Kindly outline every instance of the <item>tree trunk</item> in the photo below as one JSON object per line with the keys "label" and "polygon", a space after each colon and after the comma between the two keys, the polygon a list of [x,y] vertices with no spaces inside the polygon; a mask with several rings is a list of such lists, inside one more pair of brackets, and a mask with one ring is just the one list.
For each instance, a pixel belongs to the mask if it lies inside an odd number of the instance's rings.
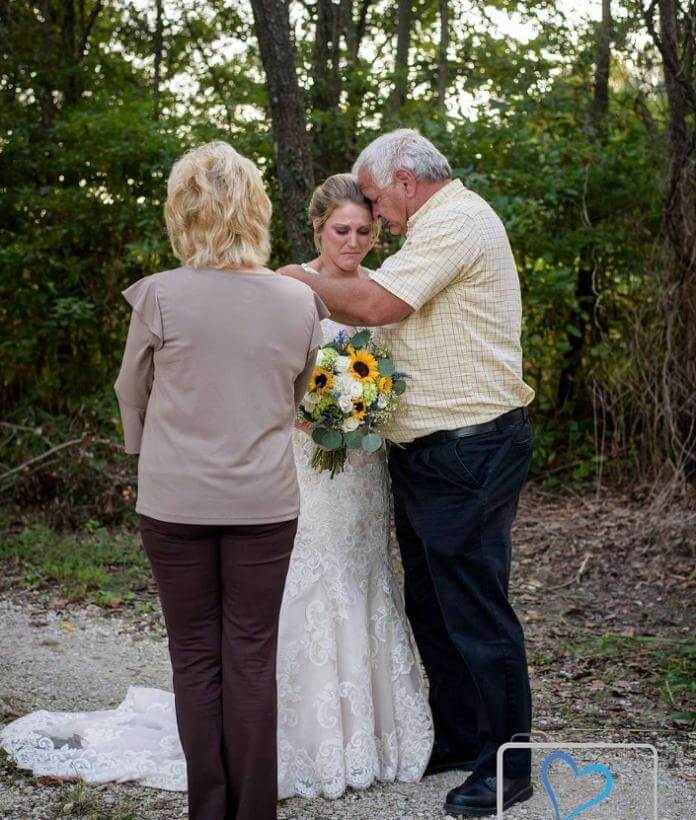
{"label": "tree trunk", "polygon": [[345,142],[345,134],[338,115],[342,88],[340,61],[340,43],[346,9],[330,0],[318,0],[313,57],[312,86],[310,99],[311,109],[317,116],[313,118],[312,133],[312,142],[315,178],[323,178],[346,165],[346,160],[340,148]]}
{"label": "tree trunk", "polygon": [[303,103],[295,69],[295,54],[290,34],[288,6],[281,0],[251,0],[252,7],[262,62],[265,70],[280,192],[285,226],[293,257],[298,260],[307,259],[313,252],[306,214],[307,201],[314,185],[311,154],[308,141]]}
{"label": "tree trunk", "polygon": [[65,88],[65,98],[68,103],[75,103],[80,95],[78,56],[76,52],[76,18],[74,0],[63,0],[63,11],[62,40],[67,66],[67,80]]}
{"label": "tree trunk", "polygon": [[591,245],[583,255],[577,275],[575,294],[576,305],[570,316],[569,325],[574,331],[568,331],[566,339],[568,347],[564,355],[564,364],[559,377],[557,404],[558,409],[567,413],[577,414],[579,397],[584,393],[578,381],[578,376],[581,370],[584,351],[591,332],[593,318],[596,311],[596,295],[594,285],[594,272],[591,255],[593,249]]}
{"label": "tree trunk", "polygon": [[225,112],[225,117],[227,128],[231,133],[233,126],[233,118],[227,93],[224,82],[216,66],[211,63],[206,53],[205,48],[187,14],[184,12],[182,16],[192,42],[196,44],[202,60],[210,76],[214,89],[220,100]]}
{"label": "tree trunk", "polygon": [[362,100],[368,88],[364,78],[360,58],[360,48],[365,34],[368,14],[372,0],[359,0],[357,19],[353,15],[353,0],[341,0],[341,24],[346,44],[346,63],[342,88],[346,95],[346,108],[344,112],[346,153],[342,160],[342,168],[349,167],[357,152],[358,125],[361,115]]}
{"label": "tree trunk", "polygon": [[[596,247],[591,238],[579,262],[575,293],[576,303],[570,317],[569,327],[573,329],[567,333],[566,343],[568,348],[564,357],[564,365],[560,373],[557,396],[557,408],[569,413],[577,413],[579,398],[590,398],[577,381],[582,369],[584,353],[587,345],[592,339],[597,313],[597,295],[595,283],[597,267],[602,262],[596,258]],[[589,118],[597,139],[596,150],[600,152],[606,139],[607,125],[606,121],[609,108],[609,81],[611,54],[612,23],[611,0],[602,0],[602,18],[597,30],[596,55],[593,96],[590,106]],[[587,227],[591,229],[593,225],[586,214]]]}
{"label": "tree trunk", "polygon": [[313,73],[312,104],[324,112],[339,104],[340,95],[340,81],[338,59],[338,53],[340,45],[340,7],[336,5],[330,0],[318,0],[314,50],[313,55]]}
{"label": "tree trunk", "polygon": [[449,80],[448,47],[449,47],[449,0],[440,0],[440,33],[438,65],[437,86],[437,92],[438,108],[443,115],[446,111],[446,96]]}
{"label": "tree trunk", "polygon": [[163,54],[163,5],[162,0],[156,0],[156,20],[154,38],[154,65],[153,88],[153,102],[154,116],[155,120],[159,120],[160,110],[160,77]]}
{"label": "tree trunk", "polygon": [[390,113],[394,118],[398,118],[399,113],[408,96],[409,70],[409,56],[413,15],[412,0],[399,0],[398,7],[397,42],[394,77],[394,87],[390,102]]}
{"label": "tree trunk", "polygon": [[696,115],[696,93],[693,72],[694,27],[695,23],[693,3],[687,13],[692,18],[685,27],[685,41],[680,55],[680,31],[677,0],[659,0],[661,39],[661,49],[663,56],[665,82],[669,109],[668,126],[670,149],[670,169],[669,190],[665,211],[666,229],[680,269],[679,275],[681,280],[693,279],[696,275],[696,152],[694,123],[689,121]]}
{"label": "tree trunk", "polygon": [[659,45],[663,58],[668,107],[668,129],[670,149],[669,183],[664,216],[665,229],[673,253],[674,267],[670,289],[672,295],[672,315],[667,318],[668,336],[665,349],[672,351],[665,387],[665,396],[670,424],[670,440],[678,463],[688,476],[696,472],[696,81],[693,64],[695,45],[696,16],[695,5],[692,1],[680,21],[678,0],[659,0],[661,41]]}
{"label": "tree trunk", "polygon": [[591,122],[601,131],[606,119],[609,107],[609,83],[611,52],[612,24],[611,0],[602,0],[602,19],[599,27],[597,39],[597,50],[593,100],[591,108]]}

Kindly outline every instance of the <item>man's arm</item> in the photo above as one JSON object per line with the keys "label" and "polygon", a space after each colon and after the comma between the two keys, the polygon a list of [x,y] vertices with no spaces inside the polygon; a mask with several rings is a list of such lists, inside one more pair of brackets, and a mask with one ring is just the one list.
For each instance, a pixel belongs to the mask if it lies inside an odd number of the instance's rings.
{"label": "man's arm", "polygon": [[290,265],[280,269],[279,272],[297,279],[311,287],[318,295],[331,312],[332,318],[343,324],[373,327],[399,322],[413,311],[412,307],[373,281],[362,277],[338,278],[320,277],[306,271],[299,265]]}

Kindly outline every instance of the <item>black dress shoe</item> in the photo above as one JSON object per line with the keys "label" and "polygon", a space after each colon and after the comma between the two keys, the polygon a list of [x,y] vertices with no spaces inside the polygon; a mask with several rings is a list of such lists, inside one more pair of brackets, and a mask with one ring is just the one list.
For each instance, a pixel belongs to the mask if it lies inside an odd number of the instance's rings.
{"label": "black dress shoe", "polygon": [[[496,814],[497,808],[497,776],[484,777],[472,775],[461,785],[448,793],[444,808],[448,814],[456,816],[487,816]],[[516,803],[525,801],[532,797],[533,789],[529,776],[521,778],[504,778],[503,787],[503,809],[506,810]]]}
{"label": "black dress shoe", "polygon": [[450,747],[444,746],[436,742],[431,753],[430,759],[423,776],[428,776],[454,770],[467,771],[474,771],[478,756],[478,752],[473,750],[454,749]]}

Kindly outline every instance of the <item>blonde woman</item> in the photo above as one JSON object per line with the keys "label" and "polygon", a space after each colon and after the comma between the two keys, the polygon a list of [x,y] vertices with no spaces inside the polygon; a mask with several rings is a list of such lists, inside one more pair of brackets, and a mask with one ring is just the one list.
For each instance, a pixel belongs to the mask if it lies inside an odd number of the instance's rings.
{"label": "blonde woman", "polygon": [[165,214],[170,238],[183,267],[147,276],[123,292],[133,310],[122,366],[115,388],[120,403],[127,453],[139,453],[137,512],[141,515],[141,534],[158,586],[169,638],[179,743],[168,694],[148,689],[132,689],[119,709],[104,713],[59,716],[37,713],[8,728],[1,739],[20,764],[39,773],[82,777],[90,782],[131,779],[162,788],[187,788],[190,820],[275,820],[277,803],[276,740],[276,646],[279,610],[296,528],[300,497],[293,459],[292,436],[296,405],[304,393],[322,337],[320,321],[325,312],[308,287],[268,270],[270,205],[257,168],[224,142],[214,142],[185,154],[171,169]]}
{"label": "blonde woman", "polygon": [[[351,450],[345,470],[333,479],[309,466],[314,444],[305,431],[298,429],[293,439],[302,500],[299,527],[286,584],[280,620],[278,667],[279,724],[278,728],[279,796],[338,797],[349,787],[365,788],[375,781],[418,781],[427,766],[432,746],[432,722],[425,688],[389,555],[389,501],[385,452],[370,454]],[[345,279],[368,276],[361,263],[374,244],[379,229],[354,177],[346,173],[330,177],[315,191],[309,208],[318,255],[303,266],[315,276]],[[325,319],[322,324],[327,342],[341,332],[352,335],[359,329]]]}

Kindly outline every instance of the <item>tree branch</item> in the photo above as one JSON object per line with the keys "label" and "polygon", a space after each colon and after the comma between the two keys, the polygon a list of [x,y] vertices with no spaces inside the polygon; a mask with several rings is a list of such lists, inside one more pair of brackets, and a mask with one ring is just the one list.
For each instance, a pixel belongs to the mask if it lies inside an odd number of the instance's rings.
{"label": "tree branch", "polygon": [[78,61],[81,61],[85,55],[89,38],[98,15],[102,8],[103,0],[96,0],[91,12],[87,21],[86,27],[84,28],[80,48],[78,55]]}

